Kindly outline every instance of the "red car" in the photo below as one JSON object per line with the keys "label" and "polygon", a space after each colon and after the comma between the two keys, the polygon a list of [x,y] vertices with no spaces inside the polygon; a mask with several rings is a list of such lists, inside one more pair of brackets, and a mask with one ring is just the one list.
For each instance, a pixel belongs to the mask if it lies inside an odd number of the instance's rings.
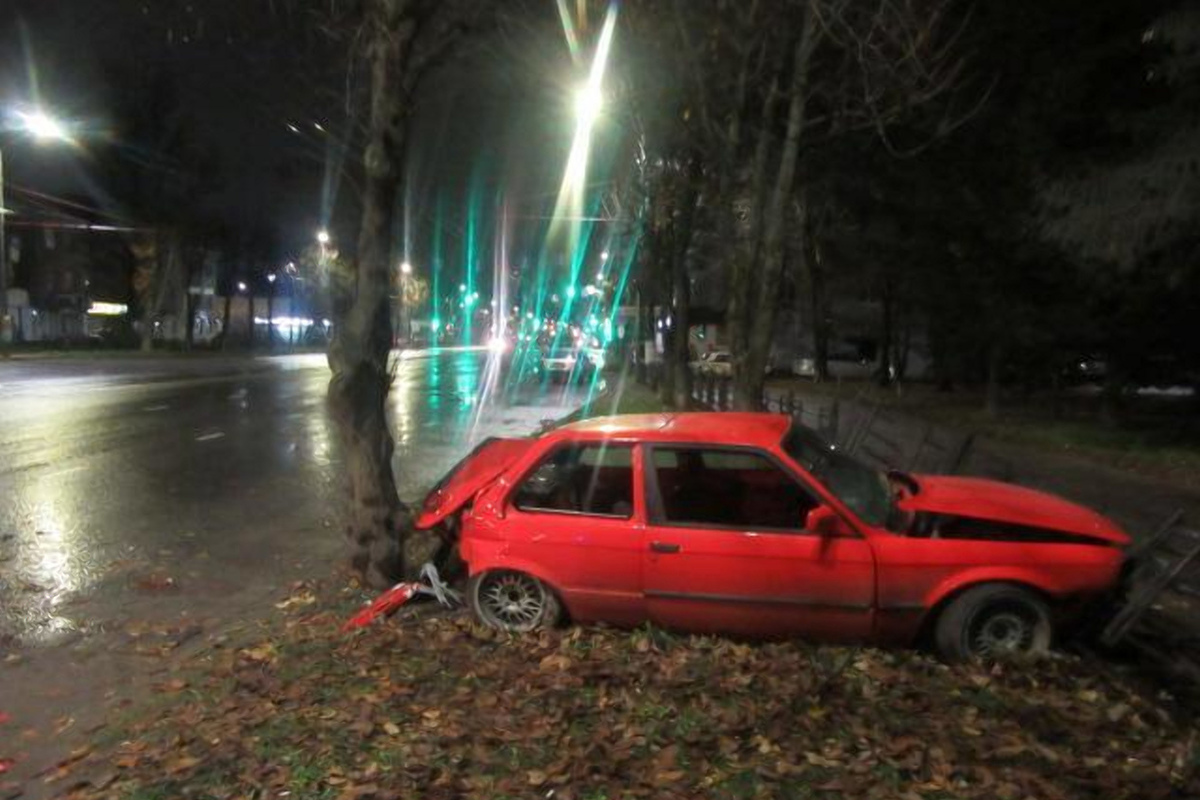
{"label": "red car", "polygon": [[911,644],[926,638],[950,659],[1043,649],[1087,603],[1117,585],[1129,539],[1113,522],[1086,508],[1038,491],[983,479],[883,473],[856,462],[786,416],[748,413],[683,413],[594,418],[532,438],[486,440],[428,495],[416,525],[429,529],[456,514],[460,519],[460,550],[470,572],[469,603],[482,623],[520,632],[570,619],[630,626],[648,622],[685,631],[765,637],[800,636],[829,641]]}

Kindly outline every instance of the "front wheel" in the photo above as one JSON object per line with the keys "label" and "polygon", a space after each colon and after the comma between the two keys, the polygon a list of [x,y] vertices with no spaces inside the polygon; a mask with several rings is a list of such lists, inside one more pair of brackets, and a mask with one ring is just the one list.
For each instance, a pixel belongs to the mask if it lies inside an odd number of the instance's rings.
{"label": "front wheel", "polygon": [[1049,649],[1053,635],[1053,626],[1048,607],[1037,595],[1021,587],[1005,584],[986,584],[969,589],[950,603],[943,611],[937,621],[935,636],[936,647],[941,655],[951,661],[961,661],[975,658],[987,660],[1044,653]]}
{"label": "front wheel", "polygon": [[562,618],[562,607],[552,589],[539,579],[525,573],[509,570],[493,570],[474,575],[468,583],[468,601],[476,618],[488,627],[515,632],[525,632],[558,625]]}

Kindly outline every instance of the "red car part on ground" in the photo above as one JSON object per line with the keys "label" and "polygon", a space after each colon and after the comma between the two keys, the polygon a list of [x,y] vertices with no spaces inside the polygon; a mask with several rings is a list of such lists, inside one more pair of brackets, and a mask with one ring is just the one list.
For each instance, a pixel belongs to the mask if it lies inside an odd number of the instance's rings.
{"label": "red car part on ground", "polygon": [[928,632],[947,656],[985,655],[1000,649],[1042,649],[1080,604],[1115,587],[1129,539],[1110,519],[1043,492],[983,479],[878,473],[856,462],[783,415],[683,413],[599,418],[567,426],[533,439],[485,441],[431,492],[416,523],[426,529],[456,514],[461,520],[461,552],[472,578],[467,600],[485,623],[524,630],[568,614],[572,620],[634,625],[649,621],[681,630],[754,636],[805,636],[820,640],[910,644]]}

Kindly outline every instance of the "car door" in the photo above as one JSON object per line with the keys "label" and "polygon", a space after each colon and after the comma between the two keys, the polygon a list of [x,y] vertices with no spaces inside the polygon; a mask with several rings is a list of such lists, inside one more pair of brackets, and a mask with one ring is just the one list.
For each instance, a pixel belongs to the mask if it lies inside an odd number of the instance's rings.
{"label": "car door", "polygon": [[634,625],[646,620],[642,580],[642,551],[644,516],[634,477],[634,449],[631,444],[565,443],[551,450],[518,482],[510,496],[503,525],[507,537],[502,560],[512,568],[526,570],[547,580],[562,596],[573,619],[578,621],[595,620]]}
{"label": "car door", "polygon": [[702,445],[655,445],[644,456],[647,508],[644,578],[649,615],[656,623],[685,630],[767,636],[798,635],[837,641],[863,640],[870,635],[874,592],[874,564],[870,545],[844,523],[836,533],[818,534],[804,529],[808,513],[819,506],[818,496],[772,455],[763,450]]}

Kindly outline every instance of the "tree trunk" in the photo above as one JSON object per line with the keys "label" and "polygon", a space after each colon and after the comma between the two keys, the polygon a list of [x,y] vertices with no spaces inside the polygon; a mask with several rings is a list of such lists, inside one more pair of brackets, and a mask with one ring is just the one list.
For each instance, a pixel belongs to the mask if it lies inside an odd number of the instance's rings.
{"label": "tree trunk", "polygon": [[1003,364],[1003,347],[998,339],[993,339],[988,349],[987,379],[985,395],[985,411],[989,417],[995,418],[999,415],[1001,388],[1001,372]]}
{"label": "tree trunk", "polygon": [[1124,416],[1123,395],[1126,383],[1126,375],[1121,358],[1110,355],[1108,361],[1101,392],[1100,420],[1108,426],[1118,426]]}
{"label": "tree trunk", "polygon": [[829,333],[825,274],[820,248],[813,240],[808,248],[806,262],[810,271],[810,286],[812,305],[812,326],[814,353],[814,381],[823,382],[829,379],[828,357],[829,353]]}
{"label": "tree trunk", "polygon": [[[729,347],[733,361],[735,384],[741,362],[748,348],[751,318],[752,289],[759,262],[763,208],[767,191],[767,163],[771,152],[772,128],[780,95],[777,76],[772,81],[763,105],[759,136],[752,164],[749,196],[750,202],[747,230],[739,238],[744,240],[739,252],[733,256],[726,316]],[[726,212],[735,218],[739,213],[735,205]]]}
{"label": "tree trunk", "polygon": [[328,358],[333,375],[328,390],[329,408],[343,448],[350,498],[344,531],[352,551],[352,564],[372,586],[383,587],[393,584],[404,572],[403,541],[412,524],[408,510],[399,499],[391,466],[394,444],[388,425],[386,403],[391,381],[388,360],[392,337],[388,295],[392,223],[401,186],[407,122],[404,76],[413,26],[403,15],[406,4],[400,0],[370,0],[365,11],[369,45],[370,98],[361,225],[358,241],[355,287],[352,296],[335,311],[336,321]]}
{"label": "tree trunk", "polygon": [[684,184],[674,239],[672,257],[672,305],[674,368],[673,389],[673,407],[684,411],[691,406],[692,380],[690,362],[690,319],[691,285],[688,257],[694,228],[695,217],[700,196],[699,185],[703,175],[701,163],[697,157],[689,158],[684,178]]}
{"label": "tree trunk", "polygon": [[[778,306],[778,299],[783,270],[783,242],[786,212],[796,179],[802,132],[804,128],[812,50],[815,46],[817,33],[811,5],[806,3],[801,36],[795,47],[786,130],[777,176],[769,203],[765,210],[758,291],[750,295],[756,301],[746,322],[750,332],[747,349],[740,363],[735,363],[735,408],[748,411],[759,410]],[[807,200],[802,198],[801,207],[807,214]]]}
{"label": "tree trunk", "polygon": [[891,383],[893,375],[894,317],[894,293],[891,280],[885,276],[881,301],[880,340],[878,350],[878,364],[876,372],[876,380],[879,386],[886,386]]}
{"label": "tree trunk", "polygon": [[229,341],[229,336],[231,325],[231,308],[232,286],[227,286],[225,292],[222,322],[221,343],[222,352],[227,349]]}

